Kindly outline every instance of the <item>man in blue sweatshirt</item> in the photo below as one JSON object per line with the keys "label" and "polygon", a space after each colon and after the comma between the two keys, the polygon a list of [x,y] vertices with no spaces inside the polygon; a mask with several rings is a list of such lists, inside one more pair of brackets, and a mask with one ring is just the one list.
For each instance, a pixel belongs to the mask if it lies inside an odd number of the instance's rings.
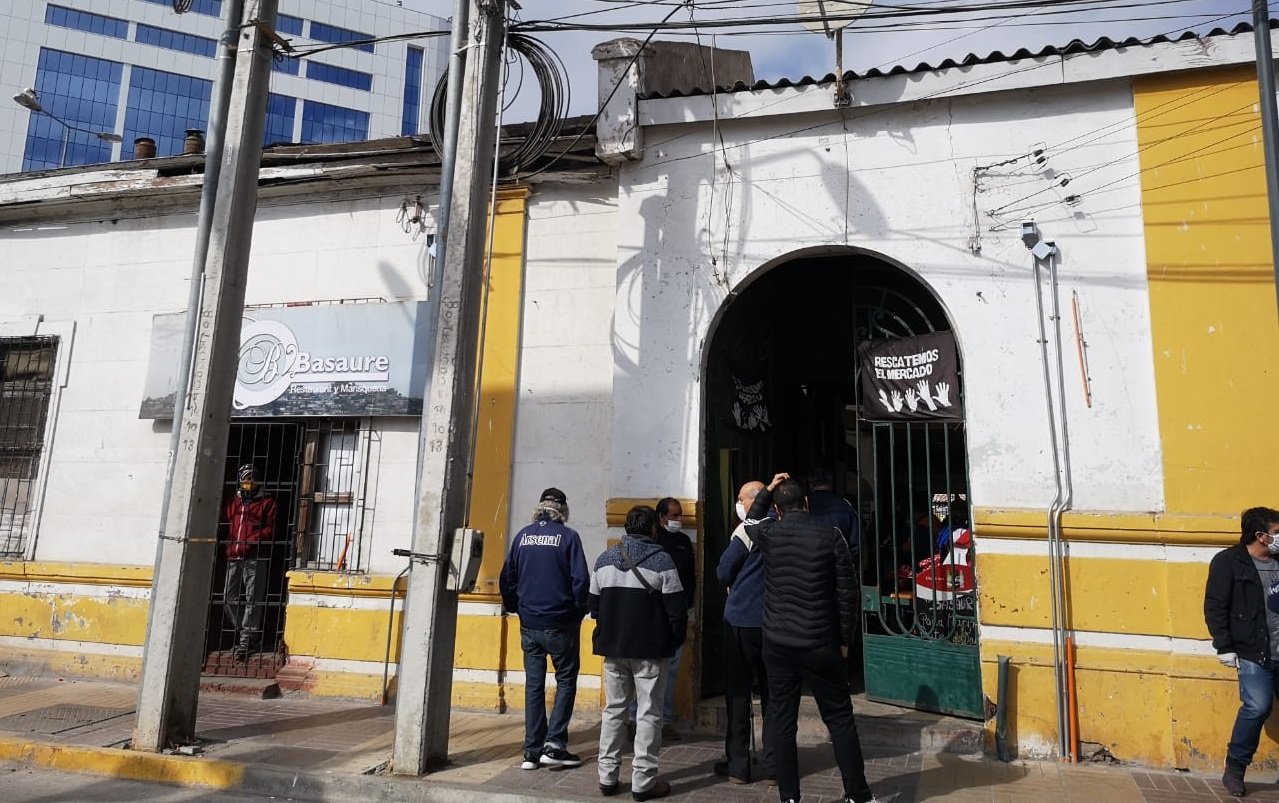
{"label": "man in blue sweatshirt", "polygon": [[762,553],[746,533],[745,525],[758,523],[746,517],[755,499],[766,487],[761,481],[750,481],[739,490],[736,512],[740,523],[735,530],[717,568],[718,579],[730,590],[724,610],[725,634],[725,699],[726,707],[725,760],[714,764],[714,773],[738,784],[775,777],[771,732],[765,727],[763,749],[759,765],[752,772],[751,740],[753,725],[751,713],[753,691],[758,690],[761,700],[761,712],[767,717],[769,702],[766,673],[762,657],[762,630],[764,591],[764,571]]}
{"label": "man in blue sweatshirt", "polygon": [[[586,609],[590,580],[578,532],[566,526],[569,511],[565,492],[552,487],[543,492],[533,514],[533,522],[518,532],[509,549],[499,581],[505,611],[519,613],[525,673],[525,736],[521,769],[532,770],[544,765],[559,768],[580,766],[581,759],[568,751],[568,726],[573,713],[580,662],[580,628]],[[554,667],[556,682],[555,701],[548,726],[545,703],[546,660],[549,656]]]}

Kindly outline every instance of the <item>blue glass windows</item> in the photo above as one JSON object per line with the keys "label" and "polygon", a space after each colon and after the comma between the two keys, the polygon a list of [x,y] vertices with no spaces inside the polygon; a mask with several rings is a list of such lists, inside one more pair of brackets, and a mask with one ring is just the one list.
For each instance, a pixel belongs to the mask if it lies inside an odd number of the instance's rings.
{"label": "blue glass windows", "polygon": [[306,77],[310,79],[365,91],[371,91],[373,76],[368,73],[317,62],[308,62],[307,67]]}
{"label": "blue glass windows", "polygon": [[50,4],[46,7],[45,20],[46,24],[73,29],[120,39],[127,39],[128,22],[125,20],[70,8]]}
{"label": "blue glass windows", "polygon": [[407,52],[402,120],[402,135],[409,135],[418,133],[422,88],[422,72],[424,56],[424,52],[422,48],[409,45]]}
{"label": "blue glass windows", "polygon": [[[343,44],[356,41],[373,39],[374,37],[370,34],[315,21],[312,21],[310,27],[310,38],[318,41],[339,44]],[[355,45],[353,49],[374,53],[374,46],[370,43]]]}
{"label": "blue glass windows", "polygon": [[368,139],[369,113],[313,101],[305,101],[303,105],[302,141],[310,143],[325,143],[358,141]]}
{"label": "blue glass windows", "polygon": [[296,111],[296,98],[271,93],[268,97],[267,115],[264,130],[264,145],[268,145],[292,142]]}
{"label": "blue glass windows", "polygon": [[[193,0],[191,10],[197,13],[209,16],[220,17],[222,12],[222,0]],[[147,2],[172,8],[172,0],[144,0]]]}
{"label": "blue glass windows", "polygon": [[69,130],[46,114],[30,113],[22,169],[26,171],[111,161],[112,145],[96,137],[94,132],[112,132],[115,125],[123,64],[76,54],[42,48],[38,60],[35,89],[44,108],[70,125],[83,131]]}
{"label": "blue glass windows", "polygon": [[216,53],[218,42],[213,39],[191,35],[180,32],[139,23],[136,27],[135,40],[140,43],[212,58]]}
{"label": "blue glass windows", "polygon": [[157,143],[157,156],[171,156],[181,153],[186,129],[206,129],[212,85],[212,81],[134,66],[132,70],[126,107],[124,141],[131,142],[138,137],[152,137]]}
{"label": "blue glass windows", "polygon": [[276,21],[276,29],[278,33],[297,36],[301,36],[303,27],[303,19],[298,17],[278,13]]}

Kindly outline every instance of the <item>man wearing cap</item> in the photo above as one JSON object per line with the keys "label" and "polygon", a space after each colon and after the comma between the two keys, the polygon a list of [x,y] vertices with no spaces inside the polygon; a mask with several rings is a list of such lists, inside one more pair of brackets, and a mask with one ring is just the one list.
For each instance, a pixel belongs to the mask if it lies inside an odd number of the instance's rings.
{"label": "man wearing cap", "polygon": [[[532,523],[520,530],[513,539],[499,581],[505,611],[519,613],[525,675],[525,736],[521,769],[534,770],[541,766],[560,768],[580,766],[580,758],[568,751],[568,727],[573,712],[580,661],[579,647],[581,622],[585,614],[590,578],[578,533],[566,525],[570,513],[564,492],[554,487],[544,490],[534,511]],[[546,660],[549,656],[554,667],[556,683],[555,700],[548,725],[545,704]]]}
{"label": "man wearing cap", "polygon": [[259,483],[255,467],[247,463],[237,470],[237,489],[224,512],[229,525],[229,535],[223,549],[227,562],[224,590],[224,614],[237,636],[233,659],[246,662],[249,654],[260,648],[262,637],[261,626],[268,571],[268,557],[277,517],[277,507],[274,499],[265,495]]}

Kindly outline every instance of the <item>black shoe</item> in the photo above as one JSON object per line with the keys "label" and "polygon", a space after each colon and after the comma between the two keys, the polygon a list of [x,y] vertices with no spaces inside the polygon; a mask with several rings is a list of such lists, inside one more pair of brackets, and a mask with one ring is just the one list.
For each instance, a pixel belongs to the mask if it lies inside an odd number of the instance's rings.
{"label": "black shoe", "polygon": [[540,763],[545,766],[549,766],[563,768],[571,768],[580,766],[582,762],[579,756],[571,753],[564,749],[556,748],[546,748],[540,757]]}
{"label": "black shoe", "polygon": [[727,778],[731,783],[738,784],[749,784],[751,779],[738,777],[731,774],[730,769],[729,761],[719,761],[714,764],[713,771],[716,776]]}
{"label": "black shoe", "polygon": [[611,784],[599,783],[599,790],[602,796],[607,797],[611,797],[617,795],[620,790],[620,783],[615,782]]}
{"label": "black shoe", "polygon": [[525,752],[520,768],[527,771],[536,770],[541,766],[540,761],[541,755],[535,752]]}
{"label": "black shoe", "polygon": [[1246,796],[1246,788],[1244,780],[1246,765],[1227,759],[1222,779],[1222,785],[1232,796],[1241,797]]}
{"label": "black shoe", "polygon": [[658,780],[649,789],[642,791],[632,791],[632,797],[634,801],[644,801],[661,798],[671,794],[672,790],[671,786],[668,781]]}
{"label": "black shoe", "polygon": [[249,652],[248,647],[242,646],[236,646],[232,651],[232,658],[235,663],[247,663]]}

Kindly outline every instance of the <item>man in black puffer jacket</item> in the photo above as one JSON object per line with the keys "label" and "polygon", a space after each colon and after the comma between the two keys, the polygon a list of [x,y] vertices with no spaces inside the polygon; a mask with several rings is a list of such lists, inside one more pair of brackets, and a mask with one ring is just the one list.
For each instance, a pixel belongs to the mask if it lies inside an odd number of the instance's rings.
{"label": "man in black puffer jacket", "polygon": [[746,526],[746,532],[761,549],[764,563],[763,655],[768,677],[770,708],[765,724],[773,740],[780,798],[784,803],[801,799],[796,740],[797,723],[802,681],[807,681],[827,727],[843,781],[845,802],[866,803],[876,800],[866,779],[864,760],[854,720],[844,663],[856,624],[859,598],[856,575],[847,543],[837,528],[820,523],[809,514],[803,488],[784,473],[776,475],[767,488],[758,495],[747,518],[762,520],[775,502],[779,517]]}

